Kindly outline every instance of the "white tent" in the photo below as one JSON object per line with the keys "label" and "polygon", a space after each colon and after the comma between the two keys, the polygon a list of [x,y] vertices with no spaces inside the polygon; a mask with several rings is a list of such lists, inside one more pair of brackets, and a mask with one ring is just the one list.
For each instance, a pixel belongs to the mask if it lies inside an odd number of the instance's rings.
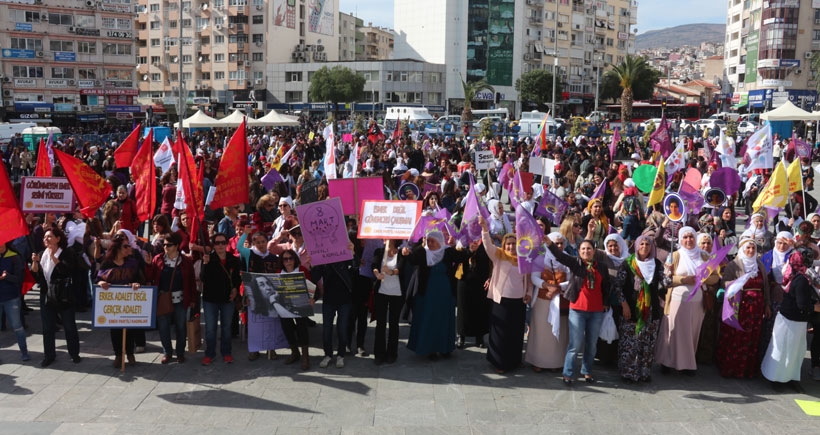
{"label": "white tent", "polygon": [[[207,115],[200,110],[196,110],[198,111],[190,117],[183,120],[183,128],[199,128],[216,127],[220,126],[219,120],[218,120]],[[180,127],[178,122],[174,124],[174,128]]]}
{"label": "white tent", "polygon": [[285,115],[282,115],[273,110],[266,115],[257,119],[248,119],[248,126],[299,126],[300,124],[297,117]]}
{"label": "white tent", "polygon": [[786,101],[784,104],[777,108],[761,114],[760,118],[764,120],[773,121],[801,121],[816,120],[818,119],[817,115],[808,112],[799,108],[789,101]]}
{"label": "white tent", "polygon": [[237,127],[244,121],[245,115],[241,110],[237,109],[228,116],[223,118],[218,121],[221,126],[228,127]]}

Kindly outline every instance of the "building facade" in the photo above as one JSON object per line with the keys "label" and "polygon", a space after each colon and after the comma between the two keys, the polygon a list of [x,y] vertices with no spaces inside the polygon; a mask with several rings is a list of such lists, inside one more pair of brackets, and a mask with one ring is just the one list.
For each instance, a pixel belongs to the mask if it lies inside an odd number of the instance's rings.
{"label": "building facade", "polygon": [[355,61],[361,52],[364,35],[359,29],[363,26],[363,20],[350,14],[339,12],[339,61]]}
{"label": "building facade", "polygon": [[133,119],[143,116],[138,97],[135,57],[137,53],[134,19],[135,3],[125,0],[115,2],[91,0],[18,0],[12,1],[0,0],[0,88],[2,92],[2,110],[0,119],[12,122],[33,122],[64,127],[118,121],[130,125]]}
{"label": "building facade", "polygon": [[393,58],[394,44],[394,34],[392,30],[380,27],[372,26],[372,23],[368,23],[368,26],[363,26],[358,30],[363,34],[362,43],[362,52],[357,54],[357,60],[364,61],[386,60]]}
{"label": "building facade", "polygon": [[729,0],[727,12],[726,45],[724,56],[724,66],[729,82],[733,87],[732,102],[736,109],[753,112],[762,112],[769,108],[775,108],[790,100],[797,106],[812,110],[817,102],[817,72],[811,70],[810,63],[813,52],[820,49],[820,1],[780,0],[765,1],[761,0]]}
{"label": "building facade", "polygon": [[[447,91],[449,112],[458,114],[463,106],[462,78],[470,83],[484,78],[501,95],[499,105],[516,114],[522,110],[515,87],[515,80],[525,73],[538,69],[553,71],[556,65],[563,92],[555,97],[562,114],[588,113],[594,107],[596,86],[607,65],[619,63],[628,54],[634,53],[634,26],[637,22],[637,1],[621,0],[447,0],[444,4],[439,0],[396,0],[394,16],[396,38],[395,57],[421,59],[435,63],[446,63],[448,68]],[[473,108],[489,108],[495,105],[493,92],[481,92],[473,103]],[[437,10],[438,14],[430,14],[429,10]]]}

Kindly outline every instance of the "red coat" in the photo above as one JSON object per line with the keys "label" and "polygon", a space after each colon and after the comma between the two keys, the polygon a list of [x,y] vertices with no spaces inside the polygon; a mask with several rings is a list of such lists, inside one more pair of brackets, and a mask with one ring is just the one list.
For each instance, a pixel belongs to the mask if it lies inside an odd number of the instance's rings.
{"label": "red coat", "polygon": [[121,211],[120,218],[121,224],[121,228],[129,231],[133,234],[135,234],[139,223],[137,220],[137,213],[135,201],[130,197],[126,197],[124,201],[118,201]]}
{"label": "red coat", "polygon": [[[180,268],[182,274],[183,292],[183,306],[187,308],[193,305],[195,301],[194,297],[196,290],[196,279],[194,271],[193,262],[187,255],[180,254],[181,261]],[[147,279],[150,284],[159,288],[161,272],[164,266],[164,261],[165,254],[158,254],[153,259],[146,272]]]}

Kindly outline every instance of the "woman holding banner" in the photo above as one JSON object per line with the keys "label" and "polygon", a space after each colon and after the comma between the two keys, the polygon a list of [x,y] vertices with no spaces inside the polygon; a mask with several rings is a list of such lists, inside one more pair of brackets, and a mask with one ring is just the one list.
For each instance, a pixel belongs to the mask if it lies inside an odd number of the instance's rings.
{"label": "woman holding banner", "polygon": [[[281,324],[286,337],[291,347],[292,353],[285,361],[285,364],[291,364],[301,359],[301,370],[308,370],[310,367],[309,356],[309,318],[305,317],[289,318],[280,317]],[[278,273],[304,273],[309,289],[312,285],[309,269],[301,265],[300,256],[292,249],[287,249],[280,254],[282,265],[282,270]],[[311,297],[310,301],[312,305],[314,300]]]}

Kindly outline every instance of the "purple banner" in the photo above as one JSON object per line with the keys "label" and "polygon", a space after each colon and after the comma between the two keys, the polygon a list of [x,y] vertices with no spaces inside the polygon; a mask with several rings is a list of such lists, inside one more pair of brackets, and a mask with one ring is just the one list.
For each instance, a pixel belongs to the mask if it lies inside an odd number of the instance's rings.
{"label": "purple banner", "polygon": [[277,317],[270,317],[257,314],[251,310],[248,310],[248,352],[256,352],[277,349],[288,348],[290,347],[282,329],[281,323],[281,319]]}
{"label": "purple banner", "polygon": [[610,162],[614,162],[615,161],[615,157],[617,150],[617,146],[620,141],[620,139],[619,128],[615,128],[615,129],[610,145],[609,149],[610,153]]}
{"label": "purple banner", "polygon": [[546,217],[556,226],[560,226],[564,216],[569,207],[568,203],[550,191],[546,189],[534,211],[535,215]]}
{"label": "purple banner", "polygon": [[528,274],[538,270],[542,270],[544,266],[544,253],[543,232],[532,215],[522,206],[518,206],[515,211],[516,252],[518,257],[518,271],[523,274]]}
{"label": "purple banner", "polygon": [[741,184],[741,180],[736,169],[727,167],[723,168],[720,168],[714,171],[710,177],[709,181],[710,187],[720,189],[728,196],[730,196],[737,192]]}
{"label": "purple banner", "polygon": [[674,150],[668,128],[668,123],[664,115],[658,127],[650,136],[650,141],[653,151],[660,152],[664,159],[668,158],[673,151]]}
{"label": "purple banner", "polygon": [[685,202],[687,213],[696,215],[704,205],[705,201],[700,192],[685,181],[682,181],[680,189],[678,193]]}
{"label": "purple banner", "polygon": [[410,242],[414,243],[424,238],[427,233],[434,230],[439,230],[446,236],[444,237],[457,235],[449,223],[448,219],[435,216],[431,216],[427,215],[420,218],[413,231]]}
{"label": "purple banner", "polygon": [[713,253],[711,254],[709,259],[699,266],[698,266],[695,277],[695,285],[687,300],[687,301],[691,300],[700,287],[712,273],[718,269],[720,265],[734,245],[728,245],[721,248],[713,249]]}
{"label": "purple banner", "polygon": [[320,265],[353,259],[353,254],[348,246],[350,242],[343,213],[341,201],[337,196],[326,200],[298,206],[297,210],[306,248],[311,257],[311,265]]}
{"label": "purple banner", "polygon": [[270,171],[264,175],[261,179],[261,183],[268,191],[272,190],[276,183],[285,181],[276,169],[271,167]]}
{"label": "purple banner", "polygon": [[467,199],[464,210],[460,228],[457,237],[460,242],[466,247],[471,242],[481,238],[481,228],[478,222],[479,216],[483,216],[486,221],[490,219],[490,214],[486,207],[480,203],[473,182],[471,178],[470,189],[467,194]]}

